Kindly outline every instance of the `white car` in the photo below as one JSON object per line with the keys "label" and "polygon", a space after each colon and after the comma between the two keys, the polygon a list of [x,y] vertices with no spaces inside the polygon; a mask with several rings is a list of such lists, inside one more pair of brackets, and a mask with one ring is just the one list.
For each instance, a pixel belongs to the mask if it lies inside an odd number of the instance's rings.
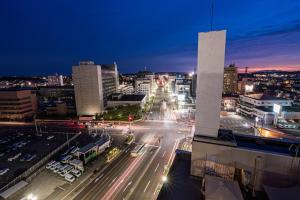
{"label": "white car", "polygon": [[68,163],[72,158],[72,156],[70,155],[66,156],[60,161],[63,163]]}
{"label": "white car", "polygon": [[57,162],[53,164],[52,165],[50,168],[50,170],[55,170],[56,166],[61,164],[59,163],[61,162]]}
{"label": "white car", "polygon": [[61,168],[59,169],[58,174],[60,174],[67,168],[69,167],[67,166],[71,166],[67,164],[65,165]]}
{"label": "white car", "polygon": [[57,162],[53,160],[51,161],[48,163],[47,162],[46,169],[50,169],[51,166],[55,163]]}
{"label": "white car", "polygon": [[79,148],[77,147],[75,148],[69,153],[74,154],[78,151],[79,151]]}
{"label": "white car", "polygon": [[78,178],[79,177],[82,175],[81,171],[76,169],[74,169],[70,171],[70,173]]}
{"label": "white car", "polygon": [[71,183],[75,181],[76,178],[71,174],[67,174],[66,176],[65,174],[65,180],[66,180]]}
{"label": "white car", "polygon": [[74,169],[74,167],[73,166],[69,166],[65,169],[64,169],[60,175],[63,176],[67,175],[70,171]]}
{"label": "white car", "polygon": [[58,165],[57,165],[53,171],[54,173],[58,173],[60,169],[64,167],[64,165],[60,164]]}
{"label": "white car", "polygon": [[9,168],[5,168],[0,170],[0,175],[2,175],[6,174],[9,170]]}

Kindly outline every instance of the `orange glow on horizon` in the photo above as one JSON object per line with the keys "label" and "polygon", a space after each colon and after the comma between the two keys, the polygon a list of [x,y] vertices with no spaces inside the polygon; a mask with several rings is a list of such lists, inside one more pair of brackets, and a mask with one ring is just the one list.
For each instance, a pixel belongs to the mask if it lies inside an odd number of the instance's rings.
{"label": "orange glow on horizon", "polygon": [[[273,70],[290,71],[299,71],[300,69],[300,65],[295,65],[297,66],[293,65],[295,66],[270,66],[262,67],[256,66],[258,67],[254,66],[249,66],[248,68],[248,72],[253,72],[265,70]],[[245,67],[238,67],[238,72],[240,73],[244,73],[245,71]]]}

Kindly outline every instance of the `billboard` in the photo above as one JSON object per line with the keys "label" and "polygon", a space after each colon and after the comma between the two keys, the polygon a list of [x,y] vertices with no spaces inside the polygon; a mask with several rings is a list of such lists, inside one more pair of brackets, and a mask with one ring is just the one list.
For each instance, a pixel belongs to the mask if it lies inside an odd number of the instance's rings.
{"label": "billboard", "polygon": [[277,104],[273,104],[273,112],[277,113],[275,114],[280,114],[282,107],[281,105]]}

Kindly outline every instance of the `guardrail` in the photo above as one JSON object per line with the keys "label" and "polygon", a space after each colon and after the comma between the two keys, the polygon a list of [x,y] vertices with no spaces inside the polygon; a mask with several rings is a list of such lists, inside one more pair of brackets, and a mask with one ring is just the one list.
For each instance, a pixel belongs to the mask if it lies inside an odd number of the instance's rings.
{"label": "guardrail", "polygon": [[[18,182],[22,180],[30,181],[44,169],[39,167],[43,166],[53,155],[54,155],[63,148],[70,142],[77,138],[81,133],[81,132],[78,133],[74,135],[74,136],[64,143],[57,148],[46,156],[41,160],[31,167],[24,172],[20,175],[15,178],[3,187],[0,190],[1,193],[14,185]],[[38,170],[36,169],[41,168]]]}

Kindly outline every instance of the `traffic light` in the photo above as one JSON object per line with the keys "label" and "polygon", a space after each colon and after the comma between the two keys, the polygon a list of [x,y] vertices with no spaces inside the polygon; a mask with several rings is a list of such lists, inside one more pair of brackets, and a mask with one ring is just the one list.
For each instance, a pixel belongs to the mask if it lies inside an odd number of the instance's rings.
{"label": "traffic light", "polygon": [[132,121],[133,120],[133,116],[131,115],[128,116],[128,121]]}

